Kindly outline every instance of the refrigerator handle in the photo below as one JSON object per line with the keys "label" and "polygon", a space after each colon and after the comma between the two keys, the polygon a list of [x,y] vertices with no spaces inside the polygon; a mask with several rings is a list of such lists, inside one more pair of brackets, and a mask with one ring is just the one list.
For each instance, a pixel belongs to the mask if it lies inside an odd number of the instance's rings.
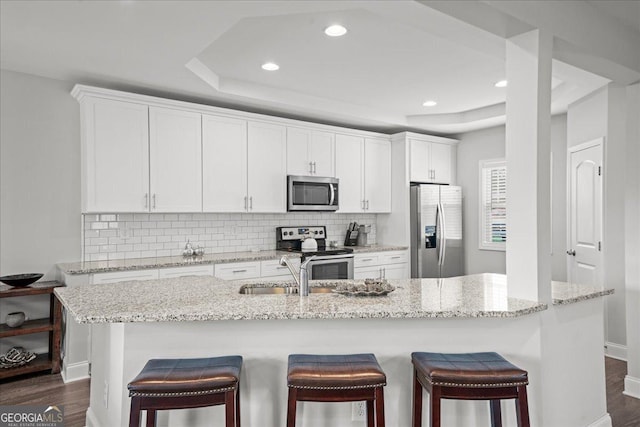
{"label": "refrigerator handle", "polygon": [[[420,256],[422,251],[425,246],[425,239],[424,228],[422,222],[422,217],[419,210],[418,212],[417,217],[417,236],[416,236],[418,244],[417,248],[415,248],[416,254],[414,255],[418,258],[416,259],[417,269],[417,277],[420,278],[423,276],[423,268],[422,263],[420,260]],[[417,195],[417,206],[420,206],[420,192]]]}
{"label": "refrigerator handle", "polygon": [[438,265],[442,266],[444,264],[446,253],[446,233],[445,218],[442,204],[438,202],[437,210],[438,215],[440,224],[440,228],[439,232],[440,236],[440,247],[438,257]]}

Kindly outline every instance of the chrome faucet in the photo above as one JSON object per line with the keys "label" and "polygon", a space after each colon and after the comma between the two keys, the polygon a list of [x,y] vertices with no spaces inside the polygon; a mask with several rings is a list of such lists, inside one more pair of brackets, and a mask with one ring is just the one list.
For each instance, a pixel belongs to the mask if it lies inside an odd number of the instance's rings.
{"label": "chrome faucet", "polygon": [[313,256],[309,257],[303,262],[301,263],[299,272],[296,271],[295,267],[290,263],[290,259],[286,256],[282,256],[280,260],[280,265],[287,266],[295,281],[298,286],[300,296],[309,296],[308,270],[307,269],[308,263],[316,257],[314,254]]}

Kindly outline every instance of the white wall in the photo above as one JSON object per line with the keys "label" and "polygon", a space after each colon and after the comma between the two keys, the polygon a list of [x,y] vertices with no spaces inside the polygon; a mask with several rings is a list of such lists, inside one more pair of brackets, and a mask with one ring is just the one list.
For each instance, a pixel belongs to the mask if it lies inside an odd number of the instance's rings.
{"label": "white wall", "polygon": [[[78,105],[69,94],[72,84],[1,69],[0,81],[0,275],[34,272],[46,273],[43,280],[55,280],[55,263],[78,260],[80,256],[80,178],[79,113]],[[6,298],[0,307],[0,323],[4,321],[7,312],[24,311],[29,318],[48,317],[48,296]],[[36,352],[47,351],[47,333],[2,339],[0,352],[4,353],[10,347],[20,345]]]}
{"label": "white wall", "polygon": [[[457,182],[463,189],[463,223],[465,251],[465,274],[472,274],[484,272],[506,273],[505,252],[479,249],[479,160],[505,157],[505,126],[500,126],[462,134],[457,149],[458,166],[457,171]],[[552,219],[553,230],[552,279],[562,281],[566,280],[566,172],[566,139],[567,119],[566,115],[552,116],[551,127],[551,150],[553,154],[553,215]]]}
{"label": "white wall", "polygon": [[0,271],[3,275],[28,272],[46,273],[45,279],[55,279],[55,264],[59,262],[76,261],[80,258],[80,145],[79,110],[77,102],[69,95],[72,85],[65,82],[2,70],[0,77],[1,106],[0,111],[0,236]]}
{"label": "white wall", "polygon": [[605,339],[610,347],[609,353],[624,357],[624,347],[626,343],[625,293],[624,274],[625,269],[624,250],[625,233],[624,228],[625,149],[626,129],[626,96],[624,88],[611,84],[587,96],[569,106],[567,117],[567,148],[604,136],[603,162],[603,286],[615,289],[615,294],[606,298],[606,320]]}

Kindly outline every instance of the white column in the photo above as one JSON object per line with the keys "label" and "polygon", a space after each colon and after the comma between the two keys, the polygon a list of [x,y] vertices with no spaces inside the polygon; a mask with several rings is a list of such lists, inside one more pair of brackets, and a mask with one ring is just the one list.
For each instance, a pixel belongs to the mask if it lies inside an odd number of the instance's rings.
{"label": "white column", "polygon": [[552,36],[541,30],[534,30],[508,39],[506,43],[506,75],[508,80],[506,110],[507,207],[507,240],[506,267],[509,296],[549,303],[551,299],[550,291],[551,269],[550,253],[551,249],[550,186],[550,123]]}
{"label": "white column", "polygon": [[626,272],[625,276],[626,292],[627,359],[627,374],[625,378],[624,394],[632,396],[640,399],[640,171],[640,83],[627,87],[627,149],[625,213],[625,237]]}

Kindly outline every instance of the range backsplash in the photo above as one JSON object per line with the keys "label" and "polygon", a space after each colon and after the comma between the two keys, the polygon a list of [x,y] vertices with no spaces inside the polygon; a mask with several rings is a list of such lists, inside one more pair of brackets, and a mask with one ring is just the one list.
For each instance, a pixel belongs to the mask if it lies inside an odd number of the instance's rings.
{"label": "range backsplash", "polygon": [[201,245],[205,247],[205,253],[215,253],[258,250],[275,250],[275,228],[279,226],[314,225],[326,225],[328,240],[337,240],[339,244],[343,244],[348,224],[354,221],[372,226],[368,239],[369,243],[376,243],[376,214],[357,214],[311,213],[302,212],[281,214],[215,214],[211,213],[137,214],[83,214],[83,260],[90,261],[168,256],[181,255],[187,239],[195,246]]}

